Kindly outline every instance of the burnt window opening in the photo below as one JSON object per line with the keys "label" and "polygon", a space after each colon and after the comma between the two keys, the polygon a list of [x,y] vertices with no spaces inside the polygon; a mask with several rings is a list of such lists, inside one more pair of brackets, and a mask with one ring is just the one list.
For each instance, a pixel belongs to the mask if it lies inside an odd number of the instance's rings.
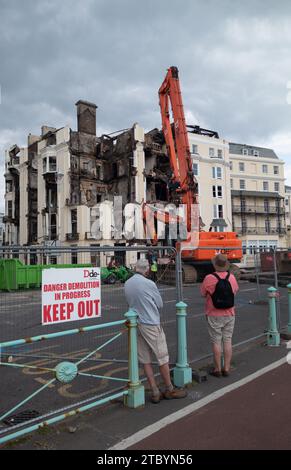
{"label": "burnt window opening", "polygon": [[56,134],[52,134],[48,136],[46,140],[47,147],[48,146],[56,145]]}
{"label": "burnt window opening", "polygon": [[155,187],[156,197],[157,200],[166,201],[168,200],[168,195],[167,184],[163,182],[159,182],[161,183],[156,183]]}
{"label": "burnt window opening", "polygon": [[71,209],[71,220],[72,234],[75,235],[77,234],[77,209],[73,209],[72,211]]}
{"label": "burnt window opening", "polygon": [[56,240],[57,238],[57,218],[56,214],[50,214],[49,217],[49,240]]}
{"label": "burnt window opening", "polygon": [[46,207],[48,211],[55,211],[56,213],[57,207],[57,194],[56,187],[54,186],[49,186],[48,188],[47,186],[46,197]]}
{"label": "burnt window opening", "polygon": [[113,179],[118,177],[118,165],[117,163],[113,163],[112,166],[112,177]]}
{"label": "burnt window opening", "polygon": [[97,194],[96,197],[96,203],[98,203],[102,202],[102,195],[101,194]]}

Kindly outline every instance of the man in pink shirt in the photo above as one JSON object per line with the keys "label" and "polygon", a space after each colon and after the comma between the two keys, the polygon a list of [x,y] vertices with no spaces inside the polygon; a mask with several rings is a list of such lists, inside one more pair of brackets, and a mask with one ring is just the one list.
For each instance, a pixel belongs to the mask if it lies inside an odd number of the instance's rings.
{"label": "man in pink shirt", "polygon": [[[229,375],[232,352],[232,338],[235,321],[234,297],[237,293],[239,289],[237,282],[233,274],[228,273],[230,265],[225,255],[219,254],[212,260],[215,272],[206,276],[201,286],[201,295],[207,299],[205,304],[208,327],[208,331],[211,339],[214,358],[214,369],[209,373],[216,377],[227,376]],[[221,343],[223,340],[224,362],[224,368],[221,372],[221,352],[222,348]]]}

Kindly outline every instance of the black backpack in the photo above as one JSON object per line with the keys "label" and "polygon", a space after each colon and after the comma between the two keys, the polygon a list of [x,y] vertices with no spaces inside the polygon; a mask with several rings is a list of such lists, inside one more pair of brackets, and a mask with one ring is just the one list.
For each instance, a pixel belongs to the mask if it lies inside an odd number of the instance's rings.
{"label": "black backpack", "polygon": [[219,280],[216,285],[214,293],[211,295],[213,304],[216,309],[228,309],[234,307],[234,294],[231,285],[229,281],[230,273],[229,271],[225,279],[221,278],[215,273],[212,274]]}

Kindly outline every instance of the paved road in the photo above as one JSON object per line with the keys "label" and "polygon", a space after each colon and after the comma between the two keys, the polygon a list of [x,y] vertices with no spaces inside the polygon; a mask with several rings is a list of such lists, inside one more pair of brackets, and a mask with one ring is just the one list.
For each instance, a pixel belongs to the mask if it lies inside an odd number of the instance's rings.
{"label": "paved road", "polygon": [[291,411],[290,400],[291,378],[291,365],[285,364],[241,387],[219,398],[191,414],[168,426],[135,445],[130,449],[155,450],[181,450],[185,449],[198,450],[220,449],[225,450],[257,449],[268,450],[291,449]]}

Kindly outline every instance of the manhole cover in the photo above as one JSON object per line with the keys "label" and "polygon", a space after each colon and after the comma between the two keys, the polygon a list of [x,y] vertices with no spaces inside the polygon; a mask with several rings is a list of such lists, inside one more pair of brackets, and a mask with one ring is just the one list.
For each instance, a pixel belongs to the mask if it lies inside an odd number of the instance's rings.
{"label": "manhole cover", "polygon": [[12,425],[20,424],[26,421],[30,420],[39,416],[40,414],[38,411],[34,410],[27,410],[20,413],[13,415],[10,416],[4,419],[3,422],[4,423],[9,426],[14,426]]}

